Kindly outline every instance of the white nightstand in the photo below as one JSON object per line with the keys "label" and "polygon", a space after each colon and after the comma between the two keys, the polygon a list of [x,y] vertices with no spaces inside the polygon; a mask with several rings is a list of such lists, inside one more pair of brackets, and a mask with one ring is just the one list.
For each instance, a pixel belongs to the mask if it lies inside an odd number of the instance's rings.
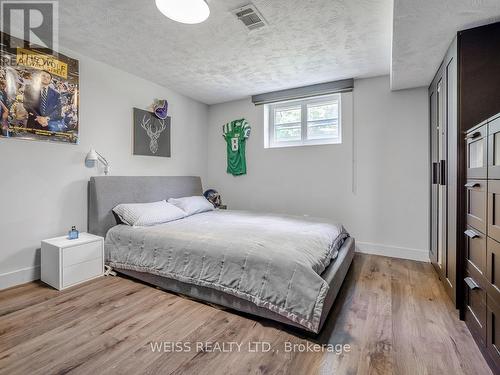
{"label": "white nightstand", "polygon": [[104,271],[104,238],[87,233],[80,233],[79,239],[70,240],[65,236],[49,239],[42,241],[41,250],[41,280],[59,290],[61,290],[77,284],[103,275]]}

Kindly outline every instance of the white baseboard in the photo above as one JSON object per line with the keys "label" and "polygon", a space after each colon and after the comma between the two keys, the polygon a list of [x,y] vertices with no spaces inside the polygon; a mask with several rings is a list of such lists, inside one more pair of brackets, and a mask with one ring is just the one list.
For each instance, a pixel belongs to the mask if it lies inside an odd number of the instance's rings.
{"label": "white baseboard", "polygon": [[362,253],[368,254],[385,256],[397,258],[428,262],[430,261],[429,256],[428,250],[407,248],[363,242],[356,242],[356,251]]}
{"label": "white baseboard", "polygon": [[25,283],[40,279],[40,265],[30,267],[10,272],[6,273],[0,274],[0,290]]}

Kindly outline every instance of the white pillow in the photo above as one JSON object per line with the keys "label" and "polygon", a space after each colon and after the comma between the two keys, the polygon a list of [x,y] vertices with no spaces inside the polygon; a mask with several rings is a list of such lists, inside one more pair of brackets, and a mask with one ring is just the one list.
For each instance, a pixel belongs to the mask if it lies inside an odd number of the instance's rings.
{"label": "white pillow", "polygon": [[124,223],[133,226],[150,226],[167,222],[183,218],[187,215],[182,210],[171,204],[164,201],[158,201],[160,202],[127,204],[118,204],[113,210]]}
{"label": "white pillow", "polygon": [[203,196],[190,196],[192,197],[174,198],[170,198],[167,202],[176,206],[185,212],[186,216],[189,216],[195,214],[213,210],[215,209],[213,205]]}

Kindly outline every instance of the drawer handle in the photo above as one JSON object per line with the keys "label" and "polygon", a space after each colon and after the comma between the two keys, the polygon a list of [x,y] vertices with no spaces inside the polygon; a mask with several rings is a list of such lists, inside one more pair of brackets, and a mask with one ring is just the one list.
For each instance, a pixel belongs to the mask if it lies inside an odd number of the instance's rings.
{"label": "drawer handle", "polygon": [[473,239],[480,236],[479,235],[479,234],[473,230],[469,229],[464,232],[465,235],[472,239]]}
{"label": "drawer handle", "polygon": [[471,133],[466,135],[466,139],[474,139],[480,136],[482,134],[478,131]]}
{"label": "drawer handle", "polygon": [[466,277],[464,280],[470,289],[473,290],[480,289],[479,285],[470,277]]}
{"label": "drawer handle", "polygon": [[438,170],[439,164],[438,162],[433,162],[432,165],[432,184],[438,184],[439,182]]}
{"label": "drawer handle", "polygon": [[439,163],[439,185],[443,186],[446,185],[446,162],[445,160],[441,160]]}
{"label": "drawer handle", "polygon": [[467,188],[471,188],[480,187],[480,183],[476,182],[470,182],[464,185]]}

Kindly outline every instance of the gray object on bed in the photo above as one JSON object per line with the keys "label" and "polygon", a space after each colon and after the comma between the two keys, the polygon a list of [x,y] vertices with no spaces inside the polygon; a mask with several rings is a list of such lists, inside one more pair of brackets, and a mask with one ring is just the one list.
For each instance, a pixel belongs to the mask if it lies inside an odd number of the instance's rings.
{"label": "gray object on bed", "polygon": [[[308,219],[240,212],[219,212],[202,214],[152,228],[133,228],[125,226],[116,226],[108,234],[106,241],[107,260],[118,271],[169,290],[202,300],[285,323],[317,333],[321,328],[337,294],[351,263],[354,253],[354,241],[351,237],[344,240],[346,235],[339,226]],[[102,235],[115,223],[111,210],[117,203],[144,202],[196,194],[192,191],[201,191],[200,178],[98,177],[91,180],[89,188],[89,230]],[[255,232],[266,231],[259,221],[264,221],[273,229],[261,234]],[[100,218],[98,226],[91,226],[92,217]],[[252,234],[239,241],[247,229]],[[176,187],[171,193],[164,186]],[[304,226],[303,234],[295,234]],[[147,194],[139,193],[142,187]],[[226,229],[230,234],[225,236]]]}

